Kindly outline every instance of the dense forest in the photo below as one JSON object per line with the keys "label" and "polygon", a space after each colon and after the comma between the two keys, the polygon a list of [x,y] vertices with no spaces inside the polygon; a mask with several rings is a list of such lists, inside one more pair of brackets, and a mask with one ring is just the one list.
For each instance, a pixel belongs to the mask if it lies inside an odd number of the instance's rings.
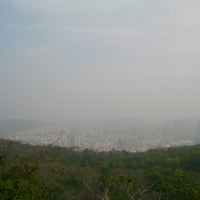
{"label": "dense forest", "polygon": [[39,200],[68,200],[137,200],[185,200],[200,200],[200,145],[161,149],[149,150],[145,152],[132,153],[124,151],[97,152],[90,150],[78,151],[73,148],[64,148],[53,146],[33,146],[16,142],[4,140],[0,140],[0,199],[5,200],[30,200],[34,199]]}

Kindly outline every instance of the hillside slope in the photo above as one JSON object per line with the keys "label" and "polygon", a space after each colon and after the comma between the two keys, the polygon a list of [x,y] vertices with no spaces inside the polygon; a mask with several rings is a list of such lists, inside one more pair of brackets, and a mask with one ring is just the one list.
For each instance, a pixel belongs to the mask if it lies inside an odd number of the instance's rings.
{"label": "hillside slope", "polygon": [[48,199],[93,200],[121,200],[146,199],[151,200],[161,199],[166,200],[168,199],[173,200],[181,199],[196,200],[200,200],[200,145],[165,149],[150,150],[143,153],[120,152],[116,151],[98,153],[90,150],[86,150],[79,152],[72,149],[47,146],[33,146],[5,140],[0,140],[0,199]]}

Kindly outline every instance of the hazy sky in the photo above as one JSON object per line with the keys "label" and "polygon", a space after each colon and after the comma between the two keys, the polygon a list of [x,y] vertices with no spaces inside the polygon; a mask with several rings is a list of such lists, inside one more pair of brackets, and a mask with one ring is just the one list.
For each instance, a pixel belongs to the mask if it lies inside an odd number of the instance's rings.
{"label": "hazy sky", "polygon": [[0,119],[20,118],[50,120],[61,119],[96,119],[119,118],[146,118],[151,119],[181,118],[186,117],[191,118],[200,117],[200,7],[200,0],[169,0],[165,1],[155,0],[30,0],[0,0]]}

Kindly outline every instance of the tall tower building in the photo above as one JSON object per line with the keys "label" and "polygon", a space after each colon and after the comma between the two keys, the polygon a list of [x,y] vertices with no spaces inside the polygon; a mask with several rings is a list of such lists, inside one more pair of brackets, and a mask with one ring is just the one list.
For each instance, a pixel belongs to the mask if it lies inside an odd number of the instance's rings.
{"label": "tall tower building", "polygon": [[69,138],[70,146],[73,147],[80,147],[80,136],[78,135],[70,135]]}
{"label": "tall tower building", "polygon": [[196,128],[195,131],[196,129],[195,134],[195,139],[196,137],[195,142],[199,143],[200,141],[200,123],[199,120],[196,124]]}
{"label": "tall tower building", "polygon": [[119,150],[123,151],[124,150],[128,150],[128,145],[129,147],[128,142],[129,141],[125,138],[122,138],[118,139],[118,146]]}

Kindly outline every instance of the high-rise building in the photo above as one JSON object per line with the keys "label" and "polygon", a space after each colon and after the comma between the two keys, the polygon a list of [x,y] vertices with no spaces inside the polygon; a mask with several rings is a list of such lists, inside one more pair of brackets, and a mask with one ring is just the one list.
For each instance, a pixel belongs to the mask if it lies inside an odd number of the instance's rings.
{"label": "high-rise building", "polygon": [[69,143],[70,147],[76,147],[74,148],[79,147],[80,147],[80,136],[78,135],[70,135],[69,138]]}
{"label": "high-rise building", "polygon": [[195,133],[195,139],[198,144],[200,141],[200,124],[199,120],[196,124]]}
{"label": "high-rise building", "polygon": [[124,150],[128,150],[129,147],[127,146],[129,146],[128,143],[128,142],[126,138],[122,138],[118,139],[118,146],[119,150],[122,150],[120,151]]}

